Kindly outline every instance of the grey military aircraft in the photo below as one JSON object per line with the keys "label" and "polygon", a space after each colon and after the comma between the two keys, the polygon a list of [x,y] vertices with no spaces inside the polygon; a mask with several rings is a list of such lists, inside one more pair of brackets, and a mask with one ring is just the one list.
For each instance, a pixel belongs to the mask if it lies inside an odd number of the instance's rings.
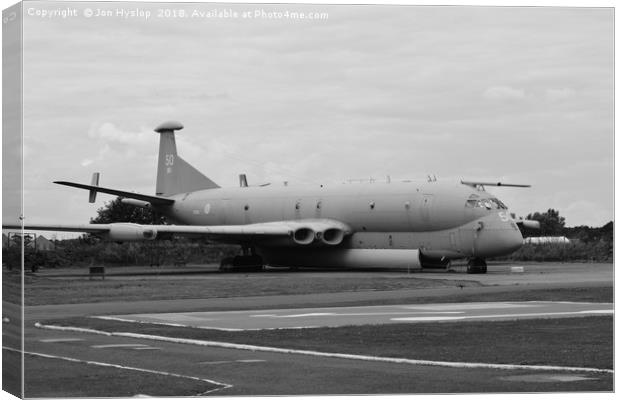
{"label": "grey military aircraft", "polygon": [[240,255],[222,261],[222,269],[261,269],[266,265],[273,267],[330,267],[447,268],[451,260],[466,259],[468,273],[486,273],[486,258],[510,254],[522,246],[523,240],[517,223],[536,228],[537,221],[515,220],[504,203],[484,190],[484,186],[529,186],[465,181],[446,183],[433,179],[423,182],[408,181],[379,183],[305,186],[286,185],[248,186],[244,174],[239,187],[223,188],[201,173],[177,154],[175,132],[184,128],[179,122],[168,121],[154,129],[160,136],[156,189],[156,195],[141,194],[98,186],[98,174],[94,174],[90,185],[63,181],[54,183],[89,190],[89,201],[94,203],[97,192],[121,196],[123,202],[139,207],[150,208],[165,216],[170,225],[144,225],[122,222],[106,224],[48,225],[37,224],[3,225],[4,229],[18,229],[87,232],[115,242],[171,239],[176,236],[203,237],[215,242],[241,245]]}

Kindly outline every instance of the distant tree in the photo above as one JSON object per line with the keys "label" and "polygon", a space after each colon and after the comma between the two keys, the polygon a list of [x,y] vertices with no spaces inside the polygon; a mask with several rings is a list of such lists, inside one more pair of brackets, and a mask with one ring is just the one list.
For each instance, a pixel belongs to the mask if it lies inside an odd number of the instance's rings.
{"label": "distant tree", "polygon": [[565,222],[565,218],[559,215],[559,211],[552,209],[548,209],[546,212],[542,213],[537,212],[527,215],[526,219],[535,220],[540,222],[540,230],[535,230],[524,228],[522,232],[524,236],[562,236],[564,231]]}
{"label": "distant tree", "polygon": [[91,219],[90,223],[101,224],[119,222],[128,222],[140,224],[166,224],[165,217],[159,215],[150,208],[144,208],[122,203],[119,196],[115,200],[108,202],[102,207],[97,210],[97,217]]}
{"label": "distant tree", "polygon": [[21,249],[22,242],[23,240],[24,249],[33,249],[34,247],[34,239],[32,235],[28,234],[13,234],[12,236],[11,234],[11,239],[9,245],[16,248]]}

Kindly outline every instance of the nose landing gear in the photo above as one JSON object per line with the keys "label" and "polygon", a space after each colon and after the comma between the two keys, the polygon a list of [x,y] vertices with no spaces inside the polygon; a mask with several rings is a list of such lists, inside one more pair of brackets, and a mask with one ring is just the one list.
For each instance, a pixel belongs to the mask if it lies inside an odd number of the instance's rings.
{"label": "nose landing gear", "polygon": [[467,268],[467,273],[470,274],[483,274],[487,273],[487,265],[485,260],[483,259],[477,258],[473,258],[468,261]]}

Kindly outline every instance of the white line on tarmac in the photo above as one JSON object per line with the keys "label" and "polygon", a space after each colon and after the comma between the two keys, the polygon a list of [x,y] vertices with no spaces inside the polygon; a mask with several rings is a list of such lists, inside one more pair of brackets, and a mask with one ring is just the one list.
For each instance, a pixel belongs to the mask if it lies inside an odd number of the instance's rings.
{"label": "white line on tarmac", "polygon": [[212,361],[208,361],[200,362],[197,364],[206,365],[217,365],[221,364],[238,363],[253,363],[266,362],[266,360],[256,359],[250,359],[246,360],[232,360]]}
{"label": "white line on tarmac", "polygon": [[[153,340],[183,344],[234,349],[241,350],[260,351],[289,354],[294,354],[365,361],[386,362],[415,365],[460,368],[486,368],[491,369],[514,370],[555,371],[572,372],[603,373],[614,373],[612,369],[538,365],[524,365],[454,362],[407,359],[403,358],[377,357],[351,354],[335,353],[280,348],[200,340],[140,334],[125,332],[110,332],[91,330],[87,330],[91,333],[98,333],[110,336],[128,337],[140,339]],[[65,331],[76,331],[84,332],[83,328],[65,326],[45,325],[38,323],[34,326],[45,329]]]}
{"label": "white line on tarmac", "polygon": [[214,385],[221,386],[220,388],[212,389],[199,395],[203,395],[226,389],[233,387],[232,385],[208,379],[184,375],[161,371],[152,370],[114,364],[104,363],[95,361],[83,360],[73,358],[40,353],[23,351],[4,346],[1,348],[11,351],[51,359],[58,359],[71,362],[82,363],[92,365],[122,369],[154,374],[159,375],[195,380],[209,383]]}
{"label": "white line on tarmac", "polygon": [[403,312],[398,312],[381,312],[353,313],[318,313],[296,314],[264,314],[250,315],[250,317],[279,318],[293,318],[316,317],[323,317],[328,316],[332,317],[355,316],[376,316],[399,315],[426,314],[463,314],[463,311],[441,311]]}
{"label": "white line on tarmac", "polygon": [[77,338],[57,338],[55,339],[41,339],[38,341],[45,343],[56,343],[69,342],[82,341],[85,339]]}
{"label": "white line on tarmac", "polygon": [[199,326],[187,325],[176,323],[171,323],[158,321],[144,320],[128,319],[116,317],[104,316],[93,316],[89,317],[98,319],[124,322],[141,323],[145,323],[159,325],[175,327],[189,327],[201,329],[210,329],[231,332],[243,331],[246,329],[232,328],[226,328],[203,326]]}
{"label": "white line on tarmac", "polygon": [[585,315],[592,314],[613,314],[613,310],[583,310],[585,311],[571,312],[561,312],[539,313],[513,314],[476,315],[466,316],[446,316],[418,317],[405,317],[391,318],[392,321],[403,321],[407,322],[422,321],[445,321],[474,319],[501,318],[513,318],[536,317],[565,316]]}
{"label": "white line on tarmac", "polygon": [[[111,320],[134,323],[141,324],[150,324],[168,326],[200,329],[211,330],[215,330],[229,332],[255,331],[289,329],[301,329],[318,328],[321,327],[316,325],[304,326],[290,326],[270,328],[228,328],[209,326],[187,325],[175,323],[169,323],[157,321],[133,319],[126,319],[114,317],[102,316],[92,316],[88,318],[93,318],[105,320]],[[89,333],[85,327],[83,333]],[[38,322],[34,324],[37,326]]]}
{"label": "white line on tarmac", "polygon": [[138,344],[107,344],[105,345],[93,345],[90,347],[95,348],[129,348],[144,347],[148,347],[148,345]]}

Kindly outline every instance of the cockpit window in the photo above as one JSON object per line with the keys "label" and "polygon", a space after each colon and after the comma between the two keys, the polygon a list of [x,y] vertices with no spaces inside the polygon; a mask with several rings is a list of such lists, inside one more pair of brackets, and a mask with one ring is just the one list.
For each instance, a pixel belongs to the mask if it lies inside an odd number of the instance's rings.
{"label": "cockpit window", "polygon": [[498,209],[507,209],[504,203],[499,200],[495,198],[488,198],[484,199],[470,199],[466,201],[466,207],[471,208],[486,208],[487,210]]}

